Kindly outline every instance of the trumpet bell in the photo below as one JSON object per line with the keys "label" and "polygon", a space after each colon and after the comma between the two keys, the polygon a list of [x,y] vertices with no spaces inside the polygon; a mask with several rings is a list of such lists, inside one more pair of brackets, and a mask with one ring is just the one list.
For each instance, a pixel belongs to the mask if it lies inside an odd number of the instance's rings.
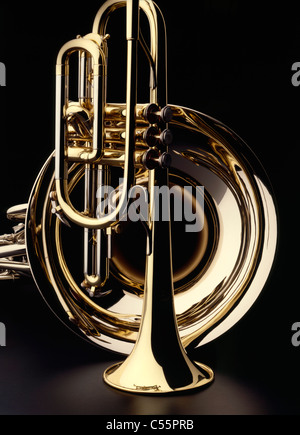
{"label": "trumpet bell", "polygon": [[[172,161],[169,171],[171,186],[175,186],[174,192],[181,192],[185,186],[190,186],[189,201],[192,219],[187,216],[182,222],[172,221],[173,268],[174,278],[174,306],[179,335],[183,348],[195,348],[213,340],[236,324],[258,297],[269,275],[275,256],[277,240],[277,217],[275,201],[269,181],[259,161],[245,143],[229,128],[215,119],[196,111],[178,106],[172,106],[174,116],[170,124],[175,139],[170,150]],[[144,272],[146,253],[146,238],[141,222],[126,222],[112,228],[110,264],[110,274],[97,297],[91,297],[82,285],[82,230],[75,225],[68,226],[55,214],[51,213],[50,192],[54,191],[54,159],[52,154],[40,172],[29,199],[26,221],[27,252],[33,276],[42,295],[55,314],[77,334],[100,347],[125,355],[130,354],[136,342],[141,321],[144,291]],[[76,204],[76,195],[82,188],[83,173],[82,166],[74,164],[69,167],[69,193]],[[137,177],[137,184],[147,183],[147,171],[143,170]],[[201,231],[193,231],[196,225],[201,225]],[[197,201],[202,205],[195,213]]]}
{"label": "trumpet bell", "polygon": [[[214,377],[213,371],[205,365],[189,360],[188,351],[215,339],[234,325],[252,305],[263,288],[272,266],[277,245],[277,218],[275,202],[270,184],[258,160],[241,139],[224,124],[196,110],[168,104],[166,26],[161,11],[152,0],[107,0],[100,8],[94,21],[93,32],[67,42],[58,53],[56,64],[55,129],[55,150],[45,163],[33,187],[28,203],[25,220],[22,206],[8,211],[8,217],[22,221],[14,230],[14,234],[1,236],[0,263],[0,278],[17,277],[31,273],[43,297],[59,319],[81,336],[101,347],[128,356],[125,361],[106,370],[103,381],[116,388],[135,393],[167,393],[193,389],[211,382]],[[126,6],[126,103],[107,103],[108,43],[107,25],[112,12]],[[137,103],[139,55],[142,51],[149,68],[149,101],[143,105]],[[140,24],[140,12],[146,16],[149,26],[149,45],[144,39]]]}

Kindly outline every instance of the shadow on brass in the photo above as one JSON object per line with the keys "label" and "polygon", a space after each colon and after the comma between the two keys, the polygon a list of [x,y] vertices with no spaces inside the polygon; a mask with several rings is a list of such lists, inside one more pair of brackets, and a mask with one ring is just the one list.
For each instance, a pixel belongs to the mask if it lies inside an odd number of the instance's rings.
{"label": "shadow on brass", "polygon": [[[100,9],[95,19],[92,33],[75,39],[64,45],[58,54],[56,70],[56,117],[55,150],[45,163],[38,176],[27,204],[14,207],[7,211],[8,218],[15,222],[14,233],[0,236],[1,280],[32,276],[43,297],[55,314],[73,331],[98,346],[126,356],[126,360],[107,369],[103,380],[112,387],[129,392],[152,394],[180,392],[208,384],[214,379],[213,371],[204,364],[191,361],[185,349],[198,347],[215,339],[233,326],[254,303],[264,286],[272,267],[277,243],[277,216],[271,187],[263,168],[246,144],[228,127],[209,116],[191,109],[168,103],[166,74],[158,75],[158,68],[166,69],[166,40],[164,20],[156,4],[149,0],[107,0]],[[115,10],[126,6],[127,68],[126,103],[107,103],[106,97],[109,36],[106,32],[107,23]],[[130,203],[127,196],[135,185],[150,194],[146,220],[131,221],[123,211]],[[150,95],[147,104],[137,103],[138,55],[140,51],[148,59],[150,74]],[[188,187],[187,206],[196,213],[194,223],[184,216],[179,221],[174,214],[173,204]],[[163,199],[169,219],[155,219],[157,207],[155,188],[172,187],[174,194]],[[106,186],[111,186],[117,199],[114,209],[99,212],[99,195]],[[140,13],[146,14],[150,29],[149,48],[140,31]],[[74,67],[79,77],[75,99],[70,88]],[[201,230],[192,231],[191,226],[201,220]]]}

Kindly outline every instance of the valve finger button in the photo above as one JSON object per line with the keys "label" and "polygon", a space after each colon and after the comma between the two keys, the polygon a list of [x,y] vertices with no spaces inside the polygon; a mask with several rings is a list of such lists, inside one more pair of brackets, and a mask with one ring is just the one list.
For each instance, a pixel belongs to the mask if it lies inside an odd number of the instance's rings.
{"label": "valve finger button", "polygon": [[149,170],[151,170],[156,169],[160,167],[164,169],[169,168],[171,164],[171,156],[170,154],[165,152],[165,153],[160,154],[157,150],[153,149],[150,149],[144,153],[142,159],[142,161],[145,167]]}

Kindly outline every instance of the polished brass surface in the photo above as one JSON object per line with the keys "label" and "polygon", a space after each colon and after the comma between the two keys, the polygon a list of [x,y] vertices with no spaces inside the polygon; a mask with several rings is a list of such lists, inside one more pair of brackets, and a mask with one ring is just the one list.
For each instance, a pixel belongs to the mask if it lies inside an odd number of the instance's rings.
{"label": "polished brass surface", "polygon": [[[168,103],[166,69],[166,35],[164,19],[157,5],[150,0],[108,0],[101,7],[95,18],[92,33],[66,43],[58,53],[56,68],[56,117],[55,150],[45,163],[36,180],[27,204],[7,210],[9,219],[18,223],[14,228],[14,233],[0,236],[0,280],[32,276],[45,300],[53,311],[68,327],[94,344],[126,356],[125,361],[107,369],[104,375],[105,383],[124,391],[149,394],[178,392],[199,387],[211,382],[214,377],[213,371],[204,364],[190,361],[188,348],[196,348],[216,338],[234,325],[252,305],[264,287],[273,263],[277,240],[277,217],[272,190],[263,168],[246,144],[228,127],[211,117],[191,109]],[[126,7],[127,70],[126,75],[126,103],[107,102],[108,22],[115,10]],[[149,64],[150,78],[149,100],[144,103],[137,102],[138,55],[142,50]],[[140,203],[140,218],[136,221],[130,218],[130,193],[134,187],[147,194],[146,208]],[[102,210],[100,198],[109,185],[115,207]],[[148,48],[140,30],[140,14],[144,14],[149,24],[150,34]],[[74,64],[79,78],[75,94],[72,83]],[[185,207],[178,220],[176,205],[183,198]],[[161,203],[167,216],[157,218]],[[159,67],[165,72],[159,75]]]}

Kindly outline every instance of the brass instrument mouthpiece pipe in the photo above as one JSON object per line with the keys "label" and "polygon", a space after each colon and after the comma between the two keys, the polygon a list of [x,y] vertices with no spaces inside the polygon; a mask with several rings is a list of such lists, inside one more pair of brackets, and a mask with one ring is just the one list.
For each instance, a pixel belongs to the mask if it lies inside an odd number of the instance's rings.
{"label": "brass instrument mouthpiece pipe", "polygon": [[[126,99],[126,126],[125,149],[124,178],[124,189],[118,205],[112,213],[106,216],[96,218],[87,216],[77,211],[73,206],[68,195],[67,166],[67,162],[65,156],[65,132],[61,125],[62,123],[62,107],[63,89],[62,70],[63,58],[69,50],[86,49],[93,55],[97,45],[94,41],[83,39],[84,43],[71,41],[71,43],[65,45],[61,50],[58,57],[57,78],[56,121],[56,174],[55,172],[57,200],[63,212],[69,220],[85,228],[103,229],[117,223],[120,218],[120,211],[124,209],[125,201],[127,201],[127,193],[134,183],[134,158],[135,142],[134,138],[135,126],[135,111],[137,95],[137,52],[139,29],[139,4],[138,0],[130,0],[126,2],[127,12],[127,76]],[[94,121],[93,136],[98,130],[98,113],[95,114],[95,110],[99,105],[98,101],[99,95],[94,92]],[[95,147],[95,141],[100,137],[93,138],[93,152],[96,152],[95,159],[96,161],[103,151],[103,129],[100,149]],[[98,47],[100,57],[104,66],[106,61],[104,52]],[[102,102],[106,93],[102,92]],[[102,117],[99,121],[104,125]],[[88,35],[90,39],[93,35]],[[97,65],[96,61],[93,66]]]}
{"label": "brass instrument mouthpiece pipe", "polygon": [[74,52],[83,50],[91,56],[93,60],[93,85],[94,89],[93,104],[94,119],[93,124],[93,132],[92,153],[95,159],[100,157],[103,147],[101,136],[101,131],[99,131],[99,120],[103,120],[103,109],[104,105],[99,103],[100,100],[99,95],[103,90],[100,85],[100,80],[103,76],[102,68],[105,63],[104,53],[98,45],[92,40],[82,38],[78,38],[65,44],[61,49],[57,57],[56,72],[56,115],[55,122],[56,126],[55,141],[56,157],[55,176],[56,180],[67,179],[66,170],[67,165],[65,161],[65,126],[62,125],[63,121],[63,106],[68,106],[69,102],[69,57]]}

